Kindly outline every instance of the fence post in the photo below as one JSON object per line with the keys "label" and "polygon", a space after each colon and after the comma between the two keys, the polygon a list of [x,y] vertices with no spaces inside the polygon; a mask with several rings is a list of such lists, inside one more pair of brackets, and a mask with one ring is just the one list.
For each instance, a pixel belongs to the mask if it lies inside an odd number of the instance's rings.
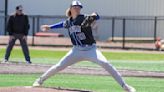
{"label": "fence post", "polygon": [[125,42],[126,30],[126,19],[123,19],[123,35],[122,33],[123,37],[122,44],[122,48],[125,49]]}
{"label": "fence post", "polygon": [[39,26],[40,22],[40,16],[37,16],[37,28],[36,32],[39,32],[40,28],[40,24]]}
{"label": "fence post", "polygon": [[32,26],[33,24],[32,31],[32,46],[36,45],[35,44],[34,40],[35,41],[34,37],[35,35],[35,17],[33,15],[32,20]]}
{"label": "fence post", "polygon": [[155,17],[154,22],[154,41],[156,41],[157,35],[157,17]]}
{"label": "fence post", "polygon": [[114,37],[115,29],[115,18],[113,16],[112,21],[112,41],[114,41]]}
{"label": "fence post", "polygon": [[6,26],[7,28],[7,23],[8,11],[8,0],[5,0],[5,12],[4,25],[4,29],[5,33],[3,34],[7,35],[7,30]]}

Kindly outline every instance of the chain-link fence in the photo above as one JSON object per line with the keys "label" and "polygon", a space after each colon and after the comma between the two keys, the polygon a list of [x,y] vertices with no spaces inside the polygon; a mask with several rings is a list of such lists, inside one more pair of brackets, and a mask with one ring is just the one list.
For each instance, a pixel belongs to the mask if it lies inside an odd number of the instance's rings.
{"label": "chain-link fence", "polygon": [[[110,47],[127,48],[131,48],[150,49],[155,49],[154,42],[157,37],[163,38],[164,40],[164,17],[160,16],[161,17],[101,17],[101,19],[97,22],[98,26],[98,30],[97,31],[93,31],[93,33],[95,36],[96,40],[98,40],[98,45],[101,44],[100,46],[103,47]],[[31,26],[30,29],[29,34],[32,38],[32,45],[38,45],[36,44],[35,43],[35,34],[40,31],[40,26],[44,24],[51,24],[62,21],[66,19],[66,17],[62,16],[29,16],[30,26]],[[2,15],[0,18],[0,21],[2,21],[0,24],[0,34],[1,36],[5,34],[4,29],[4,18]],[[68,38],[68,33],[66,29],[54,29],[56,30],[51,30],[51,32],[55,32],[57,33],[64,34],[66,38],[67,36]]]}

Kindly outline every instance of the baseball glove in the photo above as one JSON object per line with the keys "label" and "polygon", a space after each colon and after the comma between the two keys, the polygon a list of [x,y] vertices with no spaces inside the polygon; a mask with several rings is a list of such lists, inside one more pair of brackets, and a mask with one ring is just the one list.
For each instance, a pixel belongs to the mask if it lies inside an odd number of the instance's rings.
{"label": "baseball glove", "polygon": [[81,25],[83,28],[86,27],[92,26],[90,25],[96,20],[96,16],[87,16],[84,20]]}

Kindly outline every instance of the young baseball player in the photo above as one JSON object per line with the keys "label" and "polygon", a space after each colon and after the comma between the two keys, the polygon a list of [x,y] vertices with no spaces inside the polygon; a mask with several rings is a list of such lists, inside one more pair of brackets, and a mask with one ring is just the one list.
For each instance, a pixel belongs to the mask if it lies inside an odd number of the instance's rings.
{"label": "young baseball player", "polygon": [[80,12],[83,7],[81,3],[79,1],[75,0],[76,1],[72,1],[72,3],[70,7],[67,11],[66,14],[68,17],[69,18],[65,21],[60,22],[52,25],[45,25],[41,26],[41,28],[43,31],[47,31],[50,29],[60,28],[64,28],[68,29],[68,32],[72,42],[73,46],[72,50],[71,50],[61,59],[59,63],[53,66],[39,78],[34,82],[33,86],[36,87],[41,86],[45,80],[49,78],[65,68],[78,62],[81,61],[85,60],[93,62],[101,66],[112,75],[112,76],[120,85],[126,92],[136,92],[134,88],[130,86],[122,79],[120,74],[116,69],[116,68],[111,65],[108,61],[96,47],[96,43],[93,37],[92,32],[91,24],[95,21],[99,19],[99,15],[97,13],[93,13],[89,16],[86,16],[82,14],[80,14]]}

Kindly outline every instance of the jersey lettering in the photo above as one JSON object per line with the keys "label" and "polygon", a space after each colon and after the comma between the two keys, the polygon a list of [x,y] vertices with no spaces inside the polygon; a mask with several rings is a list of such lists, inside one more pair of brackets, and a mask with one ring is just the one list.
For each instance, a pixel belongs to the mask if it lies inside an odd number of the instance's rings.
{"label": "jersey lettering", "polygon": [[70,34],[75,33],[73,32],[77,33],[75,32],[81,32],[81,27],[79,26],[74,26],[76,25],[72,26],[69,28]]}
{"label": "jersey lettering", "polygon": [[78,33],[77,32],[77,37],[81,40],[85,40],[86,38],[85,34],[82,32]]}

